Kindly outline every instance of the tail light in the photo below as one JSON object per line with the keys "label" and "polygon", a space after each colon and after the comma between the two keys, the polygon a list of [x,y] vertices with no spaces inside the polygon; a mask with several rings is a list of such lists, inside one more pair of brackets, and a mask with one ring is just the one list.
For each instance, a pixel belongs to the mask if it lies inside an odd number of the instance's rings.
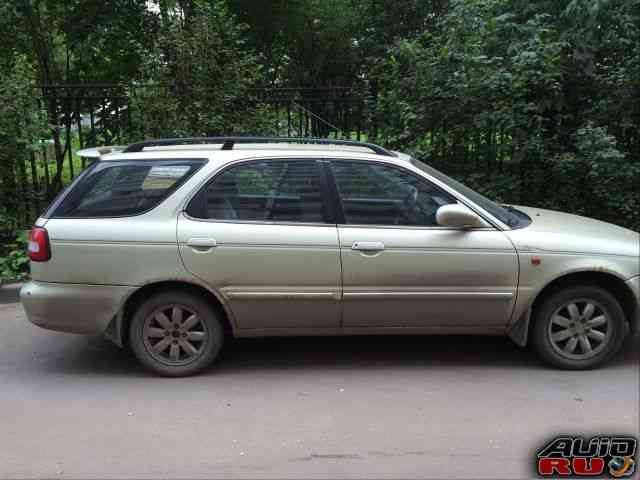
{"label": "tail light", "polygon": [[49,238],[47,230],[41,227],[34,227],[29,234],[28,249],[28,254],[31,261],[38,262],[47,262],[51,257],[51,251]]}

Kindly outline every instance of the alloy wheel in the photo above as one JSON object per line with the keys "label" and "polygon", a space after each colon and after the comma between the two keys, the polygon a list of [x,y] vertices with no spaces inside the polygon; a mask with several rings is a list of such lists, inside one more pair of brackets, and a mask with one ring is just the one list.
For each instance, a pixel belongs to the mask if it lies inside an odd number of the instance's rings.
{"label": "alloy wheel", "polygon": [[201,356],[209,339],[209,333],[205,324],[193,310],[182,305],[170,304],[158,308],[145,319],[143,326],[143,339],[145,347],[151,356],[158,361],[173,366],[189,364]]}
{"label": "alloy wheel", "polygon": [[611,316],[598,302],[588,299],[576,299],[565,303],[554,312],[549,323],[547,334],[554,350],[563,357],[575,360],[585,360],[593,357],[601,352],[611,340],[612,335]]}

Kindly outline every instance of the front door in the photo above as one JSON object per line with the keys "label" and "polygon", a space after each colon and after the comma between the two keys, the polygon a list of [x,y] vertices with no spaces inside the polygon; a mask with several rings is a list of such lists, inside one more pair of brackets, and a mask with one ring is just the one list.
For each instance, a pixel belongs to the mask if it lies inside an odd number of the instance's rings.
{"label": "front door", "polygon": [[393,165],[369,162],[334,160],[331,164],[345,221],[338,228],[343,274],[343,326],[348,327],[489,327],[504,326],[509,319],[515,299],[518,270],[517,255],[512,245],[503,233],[495,229],[458,230],[439,227],[436,222],[436,212],[440,205],[458,202],[454,197],[409,170]]}
{"label": "front door", "polygon": [[239,329],[246,331],[279,328],[313,328],[338,327],[340,322],[340,263],[336,224],[329,223],[331,217],[326,200],[323,170],[315,160],[276,160],[269,159],[248,162],[228,167],[214,177],[192,201],[178,222],[178,239],[181,255],[187,269],[215,289],[230,307]]}

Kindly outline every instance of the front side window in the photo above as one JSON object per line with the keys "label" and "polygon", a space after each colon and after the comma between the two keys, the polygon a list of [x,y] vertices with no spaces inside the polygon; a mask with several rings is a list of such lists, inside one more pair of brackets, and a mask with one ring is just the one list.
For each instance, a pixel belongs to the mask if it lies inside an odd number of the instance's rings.
{"label": "front side window", "polygon": [[315,160],[262,160],[228,168],[214,178],[192,201],[187,209],[188,214],[196,218],[245,221],[286,222],[318,223],[327,221],[328,217],[324,200],[320,177],[320,167]]}
{"label": "front side window", "polygon": [[531,219],[524,213],[512,207],[499,205],[450,177],[430,166],[416,159],[411,160],[413,165],[440,181],[446,184],[472,201],[484,209],[492,215],[511,228],[523,228],[527,226],[531,223]]}
{"label": "front side window", "polygon": [[53,209],[53,218],[90,218],[131,216],[141,214],[155,207],[165,199],[201,167],[204,161],[198,160],[158,161],[145,161],[99,162],[82,176],[78,181]]}
{"label": "front side window", "polygon": [[428,227],[437,226],[436,213],[440,206],[448,204],[457,203],[454,197],[428,182],[411,173],[396,167],[366,162],[335,160],[332,164],[335,180],[338,190],[346,223],[362,225],[389,225],[422,226]]}

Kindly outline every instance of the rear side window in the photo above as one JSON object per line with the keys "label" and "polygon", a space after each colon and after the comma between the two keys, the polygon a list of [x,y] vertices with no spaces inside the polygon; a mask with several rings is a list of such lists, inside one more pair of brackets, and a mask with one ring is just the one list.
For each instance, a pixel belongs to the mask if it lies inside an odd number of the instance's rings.
{"label": "rear side window", "polygon": [[325,222],[328,217],[322,188],[320,166],[315,160],[263,160],[228,168],[216,176],[192,201],[187,210],[190,216],[197,218],[244,221],[289,222],[320,223]]}
{"label": "rear side window", "polygon": [[87,218],[133,216],[153,209],[165,199],[203,165],[204,160],[181,160],[159,161],[148,161],[104,162],[98,163],[75,184],[69,193],[64,196],[54,208],[52,216],[58,218]]}

